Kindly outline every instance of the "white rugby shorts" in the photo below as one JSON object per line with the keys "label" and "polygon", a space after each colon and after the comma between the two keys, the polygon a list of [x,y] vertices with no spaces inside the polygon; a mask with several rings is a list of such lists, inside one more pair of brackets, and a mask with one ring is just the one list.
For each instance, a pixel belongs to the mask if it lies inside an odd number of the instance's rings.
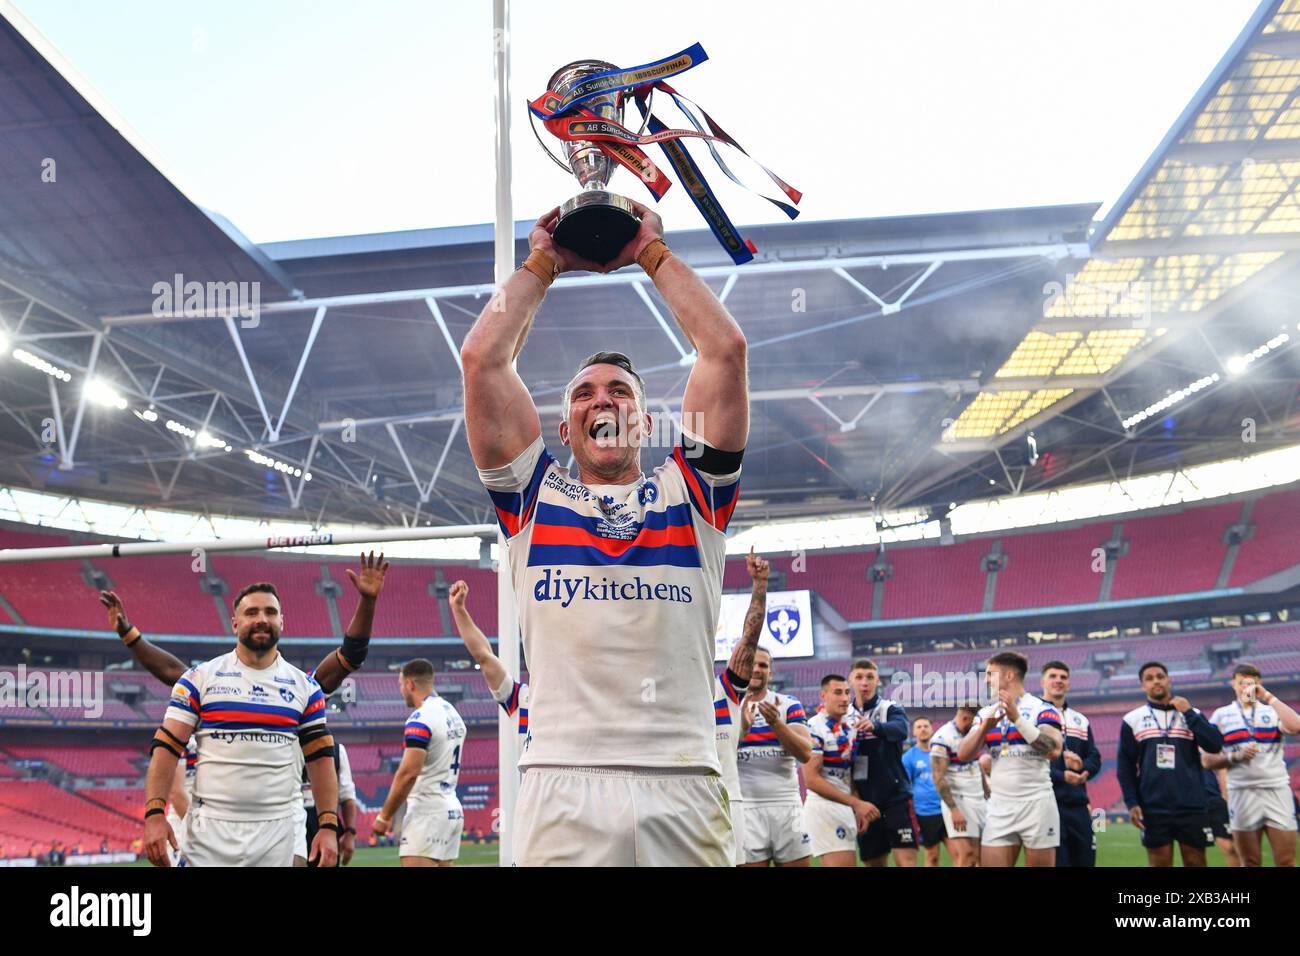
{"label": "white rugby shorts", "polygon": [[399,843],[399,857],[422,857],[440,861],[455,861],[459,855],[464,824],[463,809],[457,804],[449,803],[445,806],[415,809],[408,808],[402,827]]}
{"label": "white rugby shorts", "polygon": [[514,863],[519,866],[734,866],[736,855],[728,795],[719,775],[711,772],[613,768],[550,767],[528,766],[520,784],[514,820]]}
{"label": "white rugby shorts", "polygon": [[1028,798],[1013,799],[992,795],[987,802],[987,813],[981,839],[982,845],[995,847],[1021,845],[1029,849],[1056,848],[1060,842],[1060,825],[1059,812],[1053,791],[1049,792]]}
{"label": "white rugby shorts", "polygon": [[1286,784],[1274,787],[1257,787],[1233,788],[1230,782],[1228,800],[1230,830],[1252,832],[1267,827],[1285,831],[1297,831],[1295,808],[1290,787]]}
{"label": "white rugby shorts", "polygon": [[833,852],[845,851],[858,852],[856,816],[850,806],[828,800],[810,791],[806,797],[804,807],[804,828],[809,837],[810,854],[818,857]]}
{"label": "white rugby shorts", "polygon": [[988,806],[983,796],[976,797],[954,794],[954,800],[964,815],[967,825],[961,832],[955,829],[950,808],[946,804],[942,804],[941,809],[948,837],[980,840],[985,826]]}
{"label": "white rugby shorts", "polygon": [[803,805],[796,800],[785,804],[747,804],[744,819],[744,845],[745,863],[759,863],[769,861],[784,864],[807,858],[812,854],[811,839],[805,826]]}
{"label": "white rugby shorts", "polygon": [[192,806],[183,821],[184,837],[178,839],[183,849],[181,865],[200,867],[292,867],[296,840],[304,831],[299,816],[293,814],[275,820],[237,821],[210,818],[203,809]]}

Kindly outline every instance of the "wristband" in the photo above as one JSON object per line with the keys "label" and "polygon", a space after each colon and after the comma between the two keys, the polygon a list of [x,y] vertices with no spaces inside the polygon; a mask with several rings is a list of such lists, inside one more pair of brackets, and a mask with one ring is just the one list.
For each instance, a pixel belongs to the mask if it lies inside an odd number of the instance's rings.
{"label": "wristband", "polygon": [[655,276],[658,270],[665,261],[673,255],[663,239],[657,237],[648,243],[637,256],[637,262],[652,280]]}
{"label": "wristband", "polygon": [[164,811],[162,808],[155,807],[145,810],[144,817],[146,820],[152,816],[157,815],[164,815]]}
{"label": "wristband", "polygon": [[358,831],[353,827],[347,827],[344,832],[350,835],[356,836]]}
{"label": "wristband", "polygon": [[319,825],[319,830],[327,830],[331,831],[338,837],[342,832],[338,823],[323,823]]}
{"label": "wristband", "polygon": [[550,254],[540,249],[534,249],[519,267],[535,275],[543,283],[544,289],[550,286],[559,273],[558,265]]}
{"label": "wristband", "polygon": [[119,636],[127,648],[129,648],[142,637],[141,632],[134,626],[130,626],[123,632],[119,632]]}

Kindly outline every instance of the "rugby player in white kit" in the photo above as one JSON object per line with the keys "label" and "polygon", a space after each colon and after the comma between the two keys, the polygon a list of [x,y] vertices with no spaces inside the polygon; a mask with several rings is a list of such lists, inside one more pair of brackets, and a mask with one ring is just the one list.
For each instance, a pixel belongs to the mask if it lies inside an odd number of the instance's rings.
{"label": "rugby player in white kit", "polygon": [[467,727],[454,707],[434,691],[434,666],[427,659],[415,659],[402,666],[399,679],[403,701],[414,710],[404,726],[404,752],[383,807],[372,823],[372,834],[384,836],[404,802],[407,806],[398,848],[401,866],[451,866],[458,857],[464,825],[463,809],[456,790]]}
{"label": "rugby player in white kit", "polygon": [[797,698],[771,690],[772,654],[759,646],[754,659],[753,672],[742,708],[741,738],[738,755],[739,780],[745,807],[741,835],[745,866],[810,866],[811,842],[803,822],[803,803],[800,793],[797,765],[807,763],[813,750],[804,707]]}
{"label": "rugby player in white kit", "polygon": [[264,582],[247,586],[235,598],[232,624],[238,637],[235,650],[186,671],[175,686],[161,727],[155,733],[147,776],[144,845],[146,856],[156,866],[169,866],[167,847],[177,848],[177,837],[163,815],[167,795],[191,735],[198,740],[192,803],[183,821],[181,866],[291,866],[301,819],[300,755],[304,759],[317,804],[320,829],[309,851],[322,867],[336,865],[339,825],[333,741],[325,725],[325,696],[312,678],[286,661],[276,648],[280,634],[280,603],[274,586]]}
{"label": "rugby player in white kit", "polygon": [[976,760],[981,749],[987,745],[994,758],[990,779],[991,790],[981,843],[981,867],[1014,867],[1021,845],[1025,850],[1025,863],[1031,867],[1053,867],[1060,836],[1059,812],[1051,782],[1049,763],[1060,754],[1064,741],[1061,716],[1053,706],[1023,689],[1029,661],[1023,655],[1008,651],[993,655],[986,663],[986,678],[990,691],[996,695],[997,702],[983,708],[958,748],[957,759],[965,763]]}
{"label": "rugby player in white kit", "polygon": [[1262,836],[1267,834],[1275,866],[1295,866],[1297,826],[1293,795],[1283,754],[1286,736],[1300,733],[1300,714],[1263,687],[1261,671],[1252,664],[1237,663],[1230,682],[1236,697],[1234,703],[1215,710],[1209,721],[1222,732],[1224,747],[1220,753],[1202,753],[1202,765],[1211,770],[1226,769],[1230,828],[1242,867],[1260,867],[1262,862]]}
{"label": "rugby player in white kit", "polygon": [[[462,345],[467,439],[504,534],[530,678],[529,726],[519,766],[524,770],[514,821],[515,862],[521,865],[732,865],[734,837],[715,744],[713,656],[725,558],[725,532],[736,502],[742,454],[748,434],[747,350],[742,331],[706,284],[665,246],[658,214],[633,202],[642,226],[616,259],[602,267],[552,243],[558,208],[541,217],[529,233],[530,255],[486,306]],[[537,410],[514,365],[549,283],[560,273],[578,270],[609,272],[636,262],[646,271],[696,351],[682,402],[682,443],[647,477],[640,468],[640,450],[651,433],[644,383],[625,355],[603,351],[586,360],[564,390],[558,441],[571,449],[578,473],[573,476],[547,451]]]}
{"label": "rugby player in white kit", "polygon": [[988,785],[978,760],[962,762],[957,756],[961,742],[975,721],[980,708],[974,704],[958,706],[956,716],[936,730],[930,741],[930,757],[932,778],[941,800],[941,810],[948,838],[946,844],[955,867],[974,867],[979,864],[980,840],[987,813]]}
{"label": "rugby player in white kit", "polygon": [[804,807],[804,829],[809,834],[811,854],[818,857],[821,866],[855,867],[857,863],[857,836],[881,816],[879,809],[858,797],[853,791],[851,777],[858,736],[847,721],[851,691],[846,678],[833,673],[822,678],[820,695],[823,708],[807,723],[811,739],[811,755],[804,768],[804,776],[808,789]]}

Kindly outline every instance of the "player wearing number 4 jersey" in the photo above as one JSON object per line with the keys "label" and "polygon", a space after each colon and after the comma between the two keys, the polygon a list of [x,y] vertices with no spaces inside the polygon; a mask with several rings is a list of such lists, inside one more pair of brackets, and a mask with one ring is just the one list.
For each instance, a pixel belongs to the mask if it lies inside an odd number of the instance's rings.
{"label": "player wearing number 4 jersey", "polygon": [[1300,733],[1300,714],[1263,687],[1261,672],[1253,665],[1242,663],[1235,666],[1231,682],[1236,698],[1233,704],[1217,709],[1209,720],[1223,734],[1224,752],[1202,755],[1203,765],[1209,769],[1226,769],[1227,777],[1229,824],[1242,866],[1261,866],[1261,830],[1268,838],[1276,866],[1295,866],[1297,823],[1287,769],[1283,758],[1284,736]]}
{"label": "player wearing number 4 jersey", "polygon": [[1059,817],[1048,765],[1060,753],[1063,743],[1061,716],[1052,705],[1025,691],[1024,682],[1029,660],[1016,652],[1005,652],[992,656],[986,663],[986,681],[997,702],[980,710],[977,720],[960,744],[957,756],[962,762],[974,761],[982,747],[987,746],[993,756],[987,815],[981,839],[981,867],[1013,866],[1023,845],[1027,867],[1053,867],[1059,838]]}
{"label": "player wearing number 4 jersey", "polygon": [[[749,432],[745,336],[709,288],[663,241],[661,219],[635,202],[641,230],[616,258],[602,267],[582,260],[552,241],[558,209],[540,218],[529,234],[530,257],[485,307],[462,344],[467,439],[507,541],[503,562],[510,572],[529,672],[529,726],[520,763],[524,772],[513,822],[515,862],[522,865],[732,865],[734,838],[715,742],[713,655],[725,557],[725,532],[736,503],[742,455]],[[641,472],[641,447],[653,435],[643,381],[626,355],[600,351],[586,360],[564,390],[558,440],[572,451],[576,475],[547,451],[536,406],[514,366],[550,282],[565,270],[611,271],[636,261],[644,268],[695,350],[682,402],[682,443],[648,476]]]}
{"label": "player wearing number 4 jersey", "polygon": [[372,825],[372,832],[383,837],[404,802],[407,807],[400,839],[399,858],[402,866],[452,866],[459,854],[463,825],[463,810],[456,793],[462,748],[466,737],[465,724],[454,707],[434,691],[434,666],[426,659],[407,661],[400,673],[400,688],[404,702],[415,709],[404,725],[404,752],[385,803]]}

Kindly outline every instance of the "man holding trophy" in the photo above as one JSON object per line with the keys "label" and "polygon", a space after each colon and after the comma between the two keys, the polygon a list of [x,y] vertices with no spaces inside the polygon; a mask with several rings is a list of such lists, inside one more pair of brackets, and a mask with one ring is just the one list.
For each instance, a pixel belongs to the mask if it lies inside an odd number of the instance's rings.
{"label": "man holding trophy", "polygon": [[[641,205],[603,191],[613,167],[608,153],[591,142],[565,141],[572,166],[585,187],[583,197],[540,216],[529,235],[530,254],[483,310],[462,345],[467,438],[502,527],[529,672],[530,724],[519,765],[524,772],[513,825],[517,865],[732,865],[734,836],[714,740],[712,657],[722,584],[727,524],[736,503],[741,460],[749,426],[746,341],[737,323],[694,271],[666,247],[660,216]],[[558,440],[572,451],[577,474],[570,474],[547,449],[538,413],[514,363],[553,278],[570,271],[610,272],[636,262],[653,282],[696,351],[682,403],[683,421],[699,424],[648,477],[640,469],[641,446],[652,432],[644,383],[627,355],[599,351],[584,361],[564,392]],[[551,83],[560,93],[609,66],[587,63],[560,71]],[[584,102],[590,111],[616,117],[621,98],[612,90],[605,103]]]}

